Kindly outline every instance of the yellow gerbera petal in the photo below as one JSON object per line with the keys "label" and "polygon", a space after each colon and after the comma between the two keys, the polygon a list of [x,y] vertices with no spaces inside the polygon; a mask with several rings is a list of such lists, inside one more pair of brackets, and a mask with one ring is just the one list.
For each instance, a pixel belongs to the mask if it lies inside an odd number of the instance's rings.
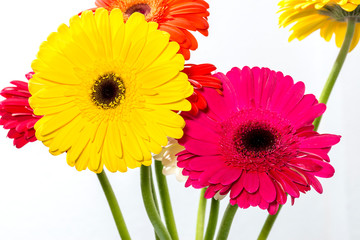
{"label": "yellow gerbera petal", "polygon": [[[302,40],[315,31],[320,30],[320,34],[326,41],[330,41],[333,35],[335,35],[335,41],[337,46],[340,48],[344,40],[345,33],[347,26],[346,22],[348,18],[355,18],[360,19],[360,0],[284,0],[279,2],[280,10],[279,25],[285,27],[294,23],[291,29],[292,33],[288,40],[290,41],[296,38]],[[359,39],[360,35],[360,31],[355,31],[354,37],[349,52],[355,47],[358,42],[356,39]],[[358,19],[356,23],[356,28],[360,27],[360,22]]]}

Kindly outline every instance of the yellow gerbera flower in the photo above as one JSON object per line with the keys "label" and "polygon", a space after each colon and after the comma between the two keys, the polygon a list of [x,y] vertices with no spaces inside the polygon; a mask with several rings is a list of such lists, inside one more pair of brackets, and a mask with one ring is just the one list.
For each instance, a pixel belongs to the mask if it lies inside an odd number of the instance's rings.
{"label": "yellow gerbera flower", "polygon": [[359,41],[360,37],[360,0],[282,0],[279,4],[281,13],[279,22],[280,26],[286,27],[291,24],[295,23],[290,30],[293,31],[288,41],[290,41],[296,38],[300,40],[304,39],[313,32],[320,29],[320,34],[326,41],[330,41],[334,34],[337,47],[341,47],[344,40],[347,26],[347,19],[352,18],[356,18],[356,24],[354,36],[350,47],[350,51],[356,46]]}
{"label": "yellow gerbera flower", "polygon": [[29,83],[29,88],[32,95],[30,102],[35,114],[45,116],[35,124],[36,137],[49,147],[50,152],[55,156],[67,151],[67,161],[70,166],[75,166],[78,171],[88,168],[97,173],[102,172],[104,164],[110,172],[120,171],[124,172],[129,169],[151,164],[151,153],[161,153],[162,147],[167,145],[167,137],[180,138],[183,134],[184,120],[172,110],[188,111],[192,107],[185,98],[191,95],[193,90],[187,79],[186,74],[180,72],[184,66],[184,57],[178,53],[179,45],[174,42],[169,42],[169,34],[157,29],[157,24],[146,22],[143,15],[136,13],[124,24],[122,12],[117,8],[110,12],[100,7],[96,12],[86,11],[80,16],[71,17],[69,28],[65,23],[59,27],[57,32],[51,34],[41,46],[36,59],[32,62],[32,67],[36,73]]}

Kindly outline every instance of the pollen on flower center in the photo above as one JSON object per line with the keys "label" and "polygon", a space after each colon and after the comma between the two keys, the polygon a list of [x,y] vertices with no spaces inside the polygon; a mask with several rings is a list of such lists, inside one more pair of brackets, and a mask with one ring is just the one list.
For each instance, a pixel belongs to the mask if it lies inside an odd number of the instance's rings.
{"label": "pollen on flower center", "polygon": [[219,151],[222,155],[224,160],[227,165],[235,167],[240,167],[247,170],[262,172],[268,170],[274,165],[281,166],[297,154],[296,149],[298,142],[298,138],[294,136],[291,124],[279,114],[272,111],[260,109],[245,109],[232,114],[228,119],[221,123],[222,134],[219,140]]}
{"label": "pollen on flower center", "polygon": [[125,12],[125,14],[129,16],[136,12],[138,12],[146,16],[151,12],[151,8],[148,4],[144,3],[138,3],[140,4],[136,4],[128,8]]}
{"label": "pollen on flower center", "polygon": [[91,98],[95,105],[102,109],[116,108],[121,102],[125,97],[125,87],[122,79],[117,74],[113,73],[106,73],[108,74],[101,75],[94,83],[91,89]]}
{"label": "pollen on flower center", "polygon": [[[254,152],[263,151],[269,149],[273,147],[275,143],[275,138],[274,134],[270,131],[265,129],[260,128],[258,129],[251,129],[250,131],[243,133],[239,135],[235,135],[234,139],[235,145],[236,147],[241,144],[242,144],[244,148],[248,151],[256,151]],[[238,150],[239,152],[241,148],[239,148]]]}

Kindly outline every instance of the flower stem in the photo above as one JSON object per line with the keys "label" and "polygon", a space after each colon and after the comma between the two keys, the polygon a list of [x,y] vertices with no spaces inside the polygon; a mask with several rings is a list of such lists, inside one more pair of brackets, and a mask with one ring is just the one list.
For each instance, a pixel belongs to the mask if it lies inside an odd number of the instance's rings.
{"label": "flower stem", "polygon": [[196,233],[196,240],[203,240],[204,231],[205,213],[206,209],[207,199],[204,198],[204,193],[205,195],[206,188],[204,188],[201,190],[199,203],[197,216]]}
{"label": "flower stem", "polygon": [[151,188],[151,167],[149,166],[141,166],[140,171],[141,185],[141,189],[143,198],[143,202],[149,218],[152,224],[157,235],[160,239],[165,240],[171,240],[171,236],[162,222],[159,214],[156,208]]}
{"label": "flower stem", "polygon": [[209,219],[205,235],[204,240],[211,240],[214,238],[217,222],[218,221],[219,207],[220,206],[219,201],[213,198],[211,204]]}
{"label": "flower stem", "polygon": [[154,161],[155,163],[155,170],[158,186],[160,197],[161,202],[166,225],[173,240],[177,240],[179,239],[176,226],[173,212],[170,197],[166,178],[163,174],[162,172],[163,166],[161,161]]}
{"label": "flower stem", "polygon": [[[332,69],[326,82],[318,102],[326,104],[332,91],[338,76],[340,72],[345,60],[349,50],[354,34],[356,22],[356,18],[348,18],[347,21],[347,28],[345,38],[339,53],[336,59]],[[320,115],[314,122],[314,130],[316,131],[318,128],[322,117]]]}
{"label": "flower stem", "polygon": [[259,235],[258,240],[263,240],[267,239],[268,236],[277,217],[282,207],[282,205],[279,205],[279,208],[276,214],[275,215],[271,215],[269,214],[265,222]]}
{"label": "flower stem", "polygon": [[[160,214],[159,207],[156,193],[154,184],[152,171],[150,171],[151,186],[151,190],[155,205],[157,211],[160,216]],[[155,238],[156,240],[160,240],[160,239],[157,235],[154,229],[155,234]]]}
{"label": "flower stem", "polygon": [[119,206],[115,195],[108,179],[105,172],[103,170],[101,173],[97,174],[97,176],[104,192],[110,208],[116,225],[121,238],[121,239],[125,240],[129,240],[131,239],[127,228],[123,217]]}
{"label": "flower stem", "polygon": [[157,211],[159,214],[160,216],[159,206],[157,197],[155,189],[155,185],[154,184],[152,171],[150,171],[151,188],[151,190],[154,201],[155,206],[157,210]]}
{"label": "flower stem", "polygon": [[225,211],[223,218],[219,227],[219,229],[218,234],[216,239],[219,240],[226,240],[228,237],[233,219],[239,207],[236,205],[234,205],[234,206],[229,203]]}

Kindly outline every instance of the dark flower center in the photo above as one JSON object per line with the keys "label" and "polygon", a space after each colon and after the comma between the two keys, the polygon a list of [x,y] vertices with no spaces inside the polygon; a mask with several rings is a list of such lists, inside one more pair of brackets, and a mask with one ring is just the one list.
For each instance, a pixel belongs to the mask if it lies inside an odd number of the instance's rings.
{"label": "dark flower center", "polygon": [[328,4],[318,11],[321,15],[325,15],[330,17],[334,19],[339,22],[343,22],[347,21],[348,18],[355,18],[356,22],[360,22],[360,6],[357,7],[354,11],[350,12],[346,11],[340,6],[336,4]]}
{"label": "dark flower center", "polygon": [[146,16],[148,14],[151,12],[151,9],[149,5],[148,4],[140,3],[142,4],[137,4],[132,6],[125,11],[125,14],[129,16],[133,14],[134,12],[138,12]]}
{"label": "dark flower center", "polygon": [[[249,131],[245,133],[244,133],[240,136],[241,140],[242,143],[246,150],[257,152],[266,150],[274,146],[275,140],[275,136],[270,131],[263,129],[253,129]],[[238,142],[237,139],[233,139],[237,142]]]}
{"label": "dark flower center", "polygon": [[95,82],[92,89],[91,97],[94,103],[99,107],[104,109],[115,108],[120,104],[121,100],[125,98],[125,87],[123,82],[121,78],[117,74],[113,73],[108,73],[99,77]]}

